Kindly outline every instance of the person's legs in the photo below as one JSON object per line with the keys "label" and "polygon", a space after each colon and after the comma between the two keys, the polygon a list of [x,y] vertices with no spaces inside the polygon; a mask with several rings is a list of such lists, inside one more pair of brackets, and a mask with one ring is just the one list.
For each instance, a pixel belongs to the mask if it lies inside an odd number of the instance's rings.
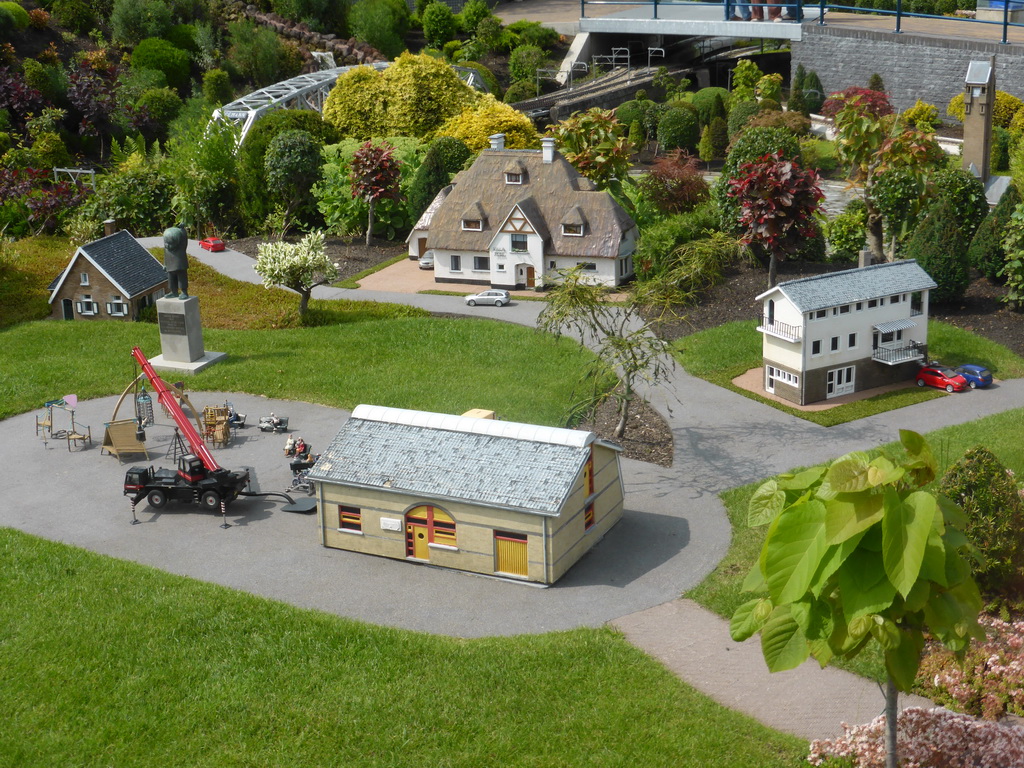
{"label": "person's legs", "polygon": [[765,0],[752,0],[750,8],[751,10],[752,20],[757,21],[763,21],[763,7]]}
{"label": "person's legs", "polygon": [[[769,6],[767,10],[767,15],[769,20],[774,21],[781,20],[782,7],[778,5]],[[779,0],[770,0],[770,2],[775,3],[779,2]]]}

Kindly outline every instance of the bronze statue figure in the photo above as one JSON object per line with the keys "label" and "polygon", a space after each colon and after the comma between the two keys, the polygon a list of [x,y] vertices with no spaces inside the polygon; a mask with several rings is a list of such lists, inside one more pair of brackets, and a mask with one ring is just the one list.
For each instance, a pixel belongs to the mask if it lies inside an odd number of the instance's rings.
{"label": "bronze statue figure", "polygon": [[181,299],[187,299],[188,279],[188,262],[186,253],[187,237],[186,231],[177,225],[164,230],[164,267],[169,279],[169,297],[177,297]]}

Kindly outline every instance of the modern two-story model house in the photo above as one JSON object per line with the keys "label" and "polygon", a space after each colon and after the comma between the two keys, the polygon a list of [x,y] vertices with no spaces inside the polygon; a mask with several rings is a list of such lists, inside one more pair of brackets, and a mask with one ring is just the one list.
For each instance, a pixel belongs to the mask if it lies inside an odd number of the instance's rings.
{"label": "modern two-story model house", "polygon": [[433,251],[435,281],[478,284],[507,289],[538,288],[554,279],[556,271],[581,266],[594,283],[617,286],[631,278],[638,230],[634,221],[609,193],[597,189],[593,182],[579,174],[555,148],[553,139],[541,139],[542,150],[505,150],[503,134],[491,136],[491,147],[482,151],[470,168],[459,173],[422,216],[409,236],[410,251],[415,257]]}
{"label": "modern two-story model house", "polygon": [[110,318],[137,320],[142,309],[151,304],[166,293],[168,278],[162,264],[128,232],[123,230],[78,247],[63,271],[49,286],[52,318],[68,320]]}
{"label": "modern two-story model house", "polygon": [[308,475],[316,483],[321,541],[324,546],[549,585],[556,581],[622,517],[624,492],[620,471],[619,446],[599,439],[592,432],[359,404]]}
{"label": "modern two-story model house", "polygon": [[927,357],[928,295],[937,283],[913,260],[903,260],[790,281],[778,285],[757,297],[762,304],[762,318],[757,330],[762,334],[765,390],[784,399],[803,405],[866,389],[911,379]]}

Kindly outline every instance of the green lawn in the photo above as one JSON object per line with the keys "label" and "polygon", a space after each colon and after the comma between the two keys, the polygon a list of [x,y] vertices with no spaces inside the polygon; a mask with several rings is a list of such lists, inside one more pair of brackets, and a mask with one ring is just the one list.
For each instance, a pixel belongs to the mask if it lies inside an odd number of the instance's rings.
{"label": "green lawn", "polygon": [[[349,408],[361,402],[457,414],[476,407],[495,410],[502,419],[563,426],[580,370],[588,364],[592,354],[569,339],[556,340],[525,327],[485,320],[462,319],[399,318],[310,328],[258,331],[204,330],[205,348],[228,353],[227,360],[187,380],[189,389],[238,391]],[[42,406],[44,402],[72,391],[84,399],[120,393],[136,374],[129,349],[138,344],[149,357],[160,352],[156,325],[113,321],[77,322],[40,321],[0,330],[0,419]]]}
{"label": "green lawn", "polygon": [[[751,594],[741,592],[742,581],[753,566],[760,553],[767,527],[750,528],[747,524],[749,499],[761,481],[720,494],[732,524],[732,536],[729,551],[713,572],[699,585],[688,592],[686,596],[724,617],[730,617],[741,604],[751,598]],[[1024,442],[1020,440],[1021,426],[1024,421],[1024,409],[1016,409],[964,424],[942,428],[925,435],[936,457],[940,476],[969,449],[980,444],[988,448],[1010,469],[1020,476],[1024,471]],[[880,654],[863,654],[845,666],[853,671],[878,680],[885,679]],[[882,450],[898,450],[898,444],[893,443]]]}
{"label": "green lawn", "polygon": [[[842,405],[821,411],[801,411],[757,395],[732,384],[732,380],[746,371],[763,366],[761,334],[756,332],[757,320],[733,322],[681,338],[674,343],[676,358],[685,369],[693,375],[793,415],[826,427],[844,423],[945,395],[932,388],[915,388],[885,393],[868,399]],[[942,322],[929,321],[929,356],[950,363],[971,362],[985,365],[1000,379],[1024,377],[1024,359],[998,344]]]}
{"label": "green lawn", "polygon": [[562,768],[568,766],[699,768],[794,768],[802,763],[807,743],[777,733],[709,701],[609,629],[581,630],[520,637],[459,640],[377,627],[290,606],[0,528],[0,712],[0,764],[26,768],[58,766],[217,766],[306,766],[477,767],[490,765]]}

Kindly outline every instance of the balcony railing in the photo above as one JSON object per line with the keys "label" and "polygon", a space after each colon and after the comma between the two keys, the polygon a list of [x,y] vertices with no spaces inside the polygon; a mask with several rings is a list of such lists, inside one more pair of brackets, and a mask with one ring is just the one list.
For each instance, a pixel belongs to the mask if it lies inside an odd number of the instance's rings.
{"label": "balcony railing", "polygon": [[899,347],[877,347],[872,352],[872,360],[888,365],[894,365],[917,360],[923,360],[927,358],[927,345],[912,341],[907,344]]}
{"label": "balcony railing", "polygon": [[801,327],[781,322],[763,314],[759,327],[756,330],[791,341],[799,341],[801,337],[802,331]]}

